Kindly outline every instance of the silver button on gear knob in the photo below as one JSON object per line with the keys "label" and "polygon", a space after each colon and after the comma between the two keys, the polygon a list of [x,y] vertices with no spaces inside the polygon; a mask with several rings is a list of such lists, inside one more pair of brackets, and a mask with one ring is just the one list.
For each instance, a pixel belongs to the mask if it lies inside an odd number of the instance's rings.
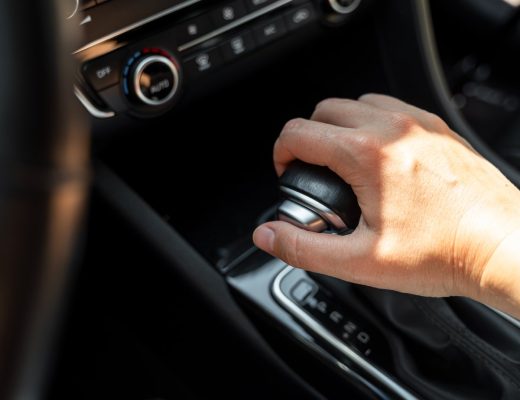
{"label": "silver button on gear knob", "polygon": [[355,229],[359,221],[361,213],[356,197],[351,187],[332,171],[325,167],[305,163],[297,160],[290,164],[280,179],[280,190],[284,199],[278,207],[278,219],[291,223],[301,228],[316,232],[327,232],[341,233]]}

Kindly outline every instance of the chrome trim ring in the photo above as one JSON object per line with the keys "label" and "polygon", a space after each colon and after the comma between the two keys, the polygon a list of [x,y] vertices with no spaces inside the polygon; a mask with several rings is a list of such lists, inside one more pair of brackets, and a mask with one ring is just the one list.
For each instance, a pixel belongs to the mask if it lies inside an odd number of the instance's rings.
{"label": "chrome trim ring", "polygon": [[327,229],[327,223],[316,213],[298,203],[291,200],[285,200],[278,208],[278,218],[279,220],[288,222],[298,226],[301,228],[315,232],[321,232]]}
{"label": "chrome trim ring", "polygon": [[[134,91],[137,97],[144,103],[151,106],[161,106],[171,100],[177,91],[179,84],[179,74],[176,66],[168,57],[157,55],[149,56],[140,61],[137,66],[133,75],[133,81]],[[155,100],[148,97],[142,92],[140,82],[141,75],[148,66],[155,63],[161,63],[167,66],[171,71],[173,75],[173,85],[169,94],[164,98],[159,100]]]}
{"label": "chrome trim ring", "polygon": [[330,7],[337,13],[345,15],[353,12],[359,5],[361,1],[362,0],[353,0],[353,1],[350,5],[346,6],[341,5],[338,0],[328,0],[329,2]]}
{"label": "chrome trim ring", "polygon": [[344,221],[332,210],[310,197],[292,189],[284,186],[280,186],[280,190],[286,194],[287,194],[290,199],[315,212],[319,215],[326,221],[335,229],[339,231],[349,228]]}

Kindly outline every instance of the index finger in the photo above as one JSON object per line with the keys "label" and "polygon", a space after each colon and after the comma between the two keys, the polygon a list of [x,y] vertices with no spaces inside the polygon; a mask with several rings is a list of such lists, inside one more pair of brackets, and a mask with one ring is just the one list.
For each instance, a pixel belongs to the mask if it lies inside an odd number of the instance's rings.
{"label": "index finger", "polygon": [[357,132],[354,134],[354,129],[339,127],[315,121],[303,119],[295,119],[288,122],[283,129],[274,146],[274,153],[273,157],[276,171],[278,175],[282,174],[289,163],[296,159],[313,164],[327,167],[341,176],[345,168],[353,168],[357,164],[354,151]]}

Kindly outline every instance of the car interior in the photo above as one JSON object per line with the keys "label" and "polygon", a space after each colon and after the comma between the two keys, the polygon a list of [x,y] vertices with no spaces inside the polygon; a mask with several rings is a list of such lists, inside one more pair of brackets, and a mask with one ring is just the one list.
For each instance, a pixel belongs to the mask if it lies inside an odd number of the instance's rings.
{"label": "car interior", "polygon": [[520,320],[464,297],[428,298],[357,285],[291,267],[254,247],[251,233],[261,222],[281,218],[306,226],[295,214],[309,212],[328,228],[334,225],[333,207],[293,181],[302,178],[333,185],[320,171],[296,169],[293,178],[280,181],[273,168],[272,147],[286,121],[296,117],[309,118],[317,103],[329,97],[356,98],[365,93],[386,93],[439,115],[516,185],[520,186],[520,27],[520,9],[516,0],[157,0],[41,0],[0,5],[0,41],[6,55],[0,68],[4,77],[0,121],[0,158],[3,164],[0,190],[0,399],[130,399],[153,400],[222,398],[233,399],[520,399]]}

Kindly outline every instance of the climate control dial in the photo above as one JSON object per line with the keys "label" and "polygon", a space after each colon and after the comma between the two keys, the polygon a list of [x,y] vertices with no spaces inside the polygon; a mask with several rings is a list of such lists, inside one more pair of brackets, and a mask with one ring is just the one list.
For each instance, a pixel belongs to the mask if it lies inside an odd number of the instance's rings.
{"label": "climate control dial", "polygon": [[155,107],[166,106],[172,102],[179,88],[180,82],[180,71],[177,62],[174,57],[167,52],[161,49],[144,49],[135,53],[127,62],[123,70],[123,90],[128,99],[133,103],[137,105]]}

